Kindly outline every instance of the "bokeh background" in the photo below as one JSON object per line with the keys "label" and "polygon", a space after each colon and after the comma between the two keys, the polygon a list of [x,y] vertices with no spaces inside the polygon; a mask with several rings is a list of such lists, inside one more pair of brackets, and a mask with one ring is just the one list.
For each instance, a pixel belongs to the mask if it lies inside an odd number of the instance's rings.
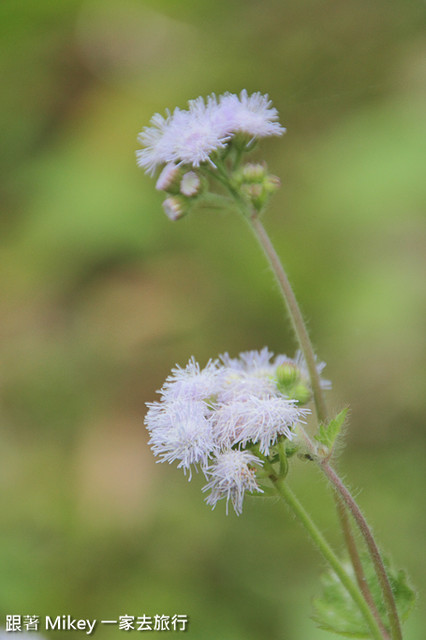
{"label": "bokeh background", "polygon": [[[317,630],[310,617],[312,597],[318,592],[322,562],[284,506],[261,499],[247,499],[242,517],[225,516],[223,504],[212,513],[203,501],[201,477],[189,481],[173,467],[154,464],[143,425],[144,403],[152,400],[172,366],[194,355],[201,364],[220,353],[268,347],[292,356],[295,346],[273,278],[247,227],[236,216],[207,210],[173,224],[164,216],[154,182],[135,167],[136,134],[154,114],[210,92],[259,90],[270,95],[288,131],[285,138],[265,141],[256,153],[283,182],[264,221],[289,272],[319,354],[335,386],[328,403],[336,411],[349,403],[351,412],[346,448],[338,462],[383,546],[398,566],[406,567],[421,600],[407,625],[407,640],[425,638],[425,384],[426,252],[424,156],[425,144],[425,7],[419,0],[366,1],[192,0],[2,0],[0,7],[1,58],[1,302],[0,627],[8,614],[70,615],[108,620],[123,614],[187,613],[191,620],[187,636],[197,639],[258,640],[325,640],[330,634]],[[327,488],[309,463],[296,462],[290,481],[338,549],[342,546]],[[103,626],[96,634],[106,640],[117,637],[117,629]],[[69,633],[52,632],[50,638],[69,637]]]}

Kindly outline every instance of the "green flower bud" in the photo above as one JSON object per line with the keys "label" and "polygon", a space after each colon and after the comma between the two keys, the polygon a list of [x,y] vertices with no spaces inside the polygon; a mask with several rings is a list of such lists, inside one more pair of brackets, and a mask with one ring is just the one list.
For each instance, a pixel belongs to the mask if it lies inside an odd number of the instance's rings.
{"label": "green flower bud", "polygon": [[252,182],[262,183],[267,175],[267,169],[265,164],[260,164],[248,163],[243,166],[241,173],[243,181],[254,183]]}
{"label": "green flower bud", "polygon": [[258,212],[262,211],[267,203],[270,197],[280,186],[280,182],[278,178],[268,173],[266,164],[261,164],[247,163],[234,174],[233,178],[235,183],[239,188],[241,193],[253,206]]}
{"label": "green flower bud", "polygon": [[302,383],[298,383],[292,388],[290,397],[296,400],[300,404],[306,404],[310,400],[311,396],[311,391],[308,386]]}
{"label": "green flower bud", "polygon": [[291,362],[289,362],[278,366],[275,373],[277,381],[280,386],[287,387],[293,386],[300,378],[300,372],[298,368]]}
{"label": "green flower bud", "polygon": [[276,192],[280,187],[281,183],[280,179],[276,176],[275,176],[271,174],[267,175],[264,182],[264,186],[265,190],[268,194],[272,194]]}
{"label": "green flower bud", "polygon": [[243,184],[241,187],[241,192],[252,204],[256,210],[260,210],[265,202],[265,195],[263,187],[261,184]]}

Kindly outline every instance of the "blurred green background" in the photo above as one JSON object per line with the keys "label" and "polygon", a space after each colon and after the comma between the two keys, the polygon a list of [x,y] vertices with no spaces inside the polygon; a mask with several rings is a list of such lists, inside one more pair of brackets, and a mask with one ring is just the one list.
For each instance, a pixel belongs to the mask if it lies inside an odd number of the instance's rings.
{"label": "blurred green background", "polygon": [[[426,244],[424,159],[425,141],[425,9],[422,1],[215,0],[85,0],[2,0],[0,7],[1,58],[1,304],[0,627],[8,614],[70,615],[108,620],[123,614],[187,613],[190,618],[188,635],[195,640],[325,640],[330,635],[317,629],[309,617],[323,563],[283,505],[247,498],[242,517],[225,516],[222,503],[213,513],[204,503],[199,475],[190,482],[172,466],[155,464],[143,425],[144,403],[152,400],[172,366],[194,355],[201,364],[217,354],[264,347],[292,356],[295,346],[272,276],[246,225],[231,214],[206,211],[173,224],[165,216],[153,182],[135,167],[136,135],[154,113],[212,92],[261,91],[270,95],[288,132],[284,138],[265,140],[256,153],[283,182],[264,220],[293,282],[320,358],[327,361],[326,375],[335,382],[329,401],[330,408],[352,407],[346,447],[338,463],[388,555],[408,571],[421,596],[407,627],[407,640],[423,640],[425,573],[425,391]],[[290,481],[337,548],[342,548],[332,504],[320,475],[308,463],[296,462]],[[117,637],[117,629],[103,626],[96,634],[106,640]],[[70,637],[55,631],[50,638]]]}

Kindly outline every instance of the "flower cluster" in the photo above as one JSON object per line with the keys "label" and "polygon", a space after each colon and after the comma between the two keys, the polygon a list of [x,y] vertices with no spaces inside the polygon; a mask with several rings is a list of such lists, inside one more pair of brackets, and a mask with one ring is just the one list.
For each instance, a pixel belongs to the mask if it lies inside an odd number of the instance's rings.
{"label": "flower cluster", "polygon": [[144,128],[137,138],[144,148],[136,152],[138,165],[151,175],[162,165],[188,165],[194,169],[207,162],[214,166],[212,155],[225,149],[236,134],[243,134],[250,139],[280,135],[286,130],[278,123],[278,111],[272,107],[268,96],[257,92],[249,96],[244,89],[239,95],[226,93],[218,97],[212,94],[205,101],[202,97],[189,101],[187,110],[176,108],[172,113],[168,111],[166,117],[156,114],[152,117],[150,126]]}
{"label": "flower cluster", "polygon": [[150,446],[160,462],[178,462],[178,466],[191,477],[192,469],[201,468],[208,482],[203,491],[212,491],[205,501],[214,508],[219,499],[225,498],[227,505],[231,501],[237,514],[241,513],[245,491],[262,492],[256,478],[256,466],[263,465],[263,458],[272,455],[275,444],[282,438],[290,440],[294,437],[297,423],[302,422],[309,410],[300,406],[310,398],[305,394],[303,401],[293,396],[292,389],[298,391],[301,385],[305,388],[303,364],[300,356],[293,360],[283,355],[276,356],[266,348],[259,351],[242,352],[237,359],[225,354],[214,361],[210,361],[203,370],[192,357],[186,367],[173,369],[159,393],[161,397],[160,401],[149,403],[145,423],[150,434]]}

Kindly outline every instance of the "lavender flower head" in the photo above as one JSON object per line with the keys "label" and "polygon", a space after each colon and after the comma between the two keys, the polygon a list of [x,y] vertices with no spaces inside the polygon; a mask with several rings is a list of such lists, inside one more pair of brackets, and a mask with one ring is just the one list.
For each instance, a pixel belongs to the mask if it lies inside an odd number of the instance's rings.
{"label": "lavender flower head", "polygon": [[276,109],[272,107],[268,95],[262,95],[259,91],[249,96],[244,88],[239,96],[230,93],[226,93],[219,98],[219,108],[220,116],[227,125],[228,130],[234,133],[240,132],[248,134],[251,137],[257,137],[261,138],[271,136],[281,136],[286,130],[278,123],[278,113]]}
{"label": "lavender flower head", "polygon": [[203,369],[192,357],[184,368],[176,366],[159,391],[160,401],[149,403],[145,422],[150,435],[149,443],[160,462],[176,462],[191,479],[192,470],[200,468],[208,481],[203,491],[212,490],[205,502],[214,507],[221,498],[231,501],[237,514],[241,513],[244,492],[261,492],[256,477],[256,465],[261,465],[264,457],[273,456],[275,446],[282,440],[293,440],[298,423],[304,422],[309,411],[298,398],[291,396],[292,385],[284,386],[281,368],[285,365],[290,371],[292,384],[299,378],[303,362],[280,355],[275,357],[267,348],[260,351],[247,351],[232,359],[227,353],[216,360],[210,360]]}
{"label": "lavender flower head", "polygon": [[255,396],[248,396],[243,400],[241,395],[237,400],[219,405],[212,418],[215,438],[222,449],[238,445],[245,447],[250,442],[258,445],[261,453],[268,456],[271,448],[276,442],[280,435],[285,436],[288,440],[292,440],[294,436],[294,427],[310,412],[306,409],[299,409],[294,400],[290,400],[283,397],[267,397],[259,398]]}
{"label": "lavender flower head", "polygon": [[206,503],[210,505],[214,509],[218,501],[223,498],[226,498],[226,512],[228,515],[228,506],[230,499],[237,515],[241,514],[245,491],[254,492],[263,492],[256,480],[256,471],[254,465],[262,465],[262,461],[257,457],[248,451],[235,450],[232,449],[220,454],[211,465],[206,470],[206,475],[209,481],[202,491],[212,490],[210,494],[206,499]]}
{"label": "lavender flower head", "polygon": [[192,356],[184,369],[177,365],[173,370],[171,374],[167,377],[162,389],[158,392],[162,395],[163,400],[169,401],[179,399],[187,400],[189,402],[209,399],[211,397],[217,394],[221,388],[223,372],[218,366],[217,361],[210,360],[204,369],[201,369],[199,365]]}
{"label": "lavender flower head", "polygon": [[158,168],[169,163],[197,168],[204,163],[214,166],[214,154],[223,151],[229,144],[236,133],[242,133],[254,138],[282,135],[285,130],[279,123],[277,110],[272,107],[268,96],[257,92],[249,96],[245,89],[239,95],[226,93],[217,98],[213,93],[205,101],[202,97],[189,101],[187,110],[176,108],[173,112],[167,111],[165,117],[157,113],[152,118],[149,126],[144,128],[138,136],[138,140],[144,148],[136,152],[137,164],[152,176]]}
{"label": "lavender flower head", "polygon": [[201,401],[194,400],[190,402],[182,399],[165,402],[148,404],[149,409],[145,421],[151,436],[149,442],[155,455],[160,457],[160,462],[171,462],[178,461],[178,468],[183,468],[184,472],[188,471],[191,479],[192,466],[206,467],[210,455],[216,448],[213,438],[212,428],[209,419],[209,411],[207,405]]}

